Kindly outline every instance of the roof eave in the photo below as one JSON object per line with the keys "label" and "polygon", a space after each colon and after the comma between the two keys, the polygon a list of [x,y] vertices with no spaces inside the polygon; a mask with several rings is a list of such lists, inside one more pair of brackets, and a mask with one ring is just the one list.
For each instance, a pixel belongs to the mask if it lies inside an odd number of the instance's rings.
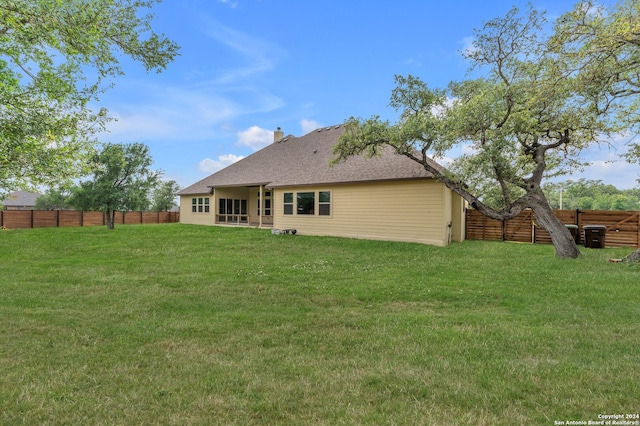
{"label": "roof eave", "polygon": [[270,188],[303,187],[312,186],[333,185],[344,184],[360,184],[369,183],[392,182],[404,181],[417,180],[433,180],[435,177],[425,176],[419,176],[415,177],[392,178],[384,179],[379,179],[338,181],[317,182],[313,183],[303,183],[305,184],[298,183],[276,184],[266,186]]}

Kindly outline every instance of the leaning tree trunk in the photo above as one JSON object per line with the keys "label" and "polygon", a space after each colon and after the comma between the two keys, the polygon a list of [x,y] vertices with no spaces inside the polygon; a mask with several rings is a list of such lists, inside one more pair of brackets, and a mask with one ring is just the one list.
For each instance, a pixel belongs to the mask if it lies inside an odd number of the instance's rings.
{"label": "leaning tree trunk", "polygon": [[554,214],[545,197],[543,196],[533,195],[531,198],[531,208],[534,212],[536,223],[546,230],[550,235],[553,244],[556,251],[556,256],[560,258],[579,258],[580,252],[570,231]]}
{"label": "leaning tree trunk", "polygon": [[627,256],[624,260],[626,262],[639,262],[640,260],[640,247],[639,249]]}

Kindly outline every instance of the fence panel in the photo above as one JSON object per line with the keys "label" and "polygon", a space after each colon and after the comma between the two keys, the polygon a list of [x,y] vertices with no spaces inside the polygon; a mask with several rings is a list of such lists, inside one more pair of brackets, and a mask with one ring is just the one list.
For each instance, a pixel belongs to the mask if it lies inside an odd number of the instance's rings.
{"label": "fence panel", "polygon": [[[554,214],[566,225],[577,225],[581,236],[581,241],[584,241],[583,225],[606,225],[606,232],[605,239],[607,247],[640,247],[640,211],[591,211],[569,210],[555,210]],[[467,209],[466,239],[497,240],[516,242],[531,242],[543,244],[551,244],[551,238],[547,231],[536,224],[534,216],[530,210],[524,211],[514,218],[508,221],[501,221],[489,219],[476,210]]]}
{"label": "fence panel", "polygon": [[32,211],[33,219],[33,228],[42,227],[58,227],[58,213],[55,211]]}
{"label": "fence panel", "polygon": [[582,221],[582,225],[602,225],[606,226],[606,232],[605,239],[607,247],[638,247],[640,242],[639,240],[640,212],[636,211],[589,211],[584,214]]}
{"label": "fence panel", "polygon": [[[62,211],[14,210],[7,210],[5,211],[0,211],[0,225],[9,229],[26,228],[51,227],[69,227],[92,226],[102,226],[106,224],[104,212]],[[179,222],[179,213],[175,212],[116,212],[115,219],[115,224],[148,224],[171,223]]]}
{"label": "fence panel", "polygon": [[32,215],[31,211],[8,210],[3,212],[3,226],[10,229],[13,228],[32,228]]}
{"label": "fence panel", "polygon": [[505,235],[504,241],[527,242],[531,243],[533,237],[531,224],[533,219],[533,215],[531,211],[523,211],[515,218],[509,221],[504,221]]}
{"label": "fence panel", "polygon": [[502,229],[502,222],[497,220],[491,219],[485,216],[478,211],[470,209],[468,209],[466,219],[466,239],[491,240],[503,240]]}
{"label": "fence panel", "polygon": [[78,227],[83,225],[83,212],[79,211],[60,211],[59,226],[62,227]]}
{"label": "fence panel", "polygon": [[105,224],[105,218],[103,212],[90,212],[83,212],[83,221],[82,226],[100,226]]}

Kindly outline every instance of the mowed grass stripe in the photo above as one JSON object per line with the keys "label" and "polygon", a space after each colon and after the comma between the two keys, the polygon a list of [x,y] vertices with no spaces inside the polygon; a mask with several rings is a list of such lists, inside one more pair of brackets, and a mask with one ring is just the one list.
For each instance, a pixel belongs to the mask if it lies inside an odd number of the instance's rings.
{"label": "mowed grass stripe", "polygon": [[608,258],[623,257],[630,249],[585,250],[578,260],[555,259],[552,246],[470,241],[442,248],[413,244],[285,235],[275,236],[266,230],[164,224],[120,226],[111,232],[101,227],[15,230],[0,233],[3,251],[0,273],[0,424],[552,424],[554,420],[597,419],[597,414],[636,411],[640,390],[639,267],[606,262]]}

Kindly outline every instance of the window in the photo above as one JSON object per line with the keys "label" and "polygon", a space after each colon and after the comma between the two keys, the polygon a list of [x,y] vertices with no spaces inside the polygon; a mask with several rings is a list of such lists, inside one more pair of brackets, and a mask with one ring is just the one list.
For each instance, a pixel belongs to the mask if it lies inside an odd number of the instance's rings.
{"label": "window", "polygon": [[226,222],[226,215],[225,217],[226,211],[226,203],[227,199],[222,198],[220,199],[219,200],[219,208],[218,215],[219,213],[218,220],[220,222]]}
{"label": "window", "polygon": [[284,214],[287,215],[292,215],[293,213],[293,193],[284,193]]}
{"label": "window", "polygon": [[197,198],[192,198],[192,212],[195,213],[209,213],[210,211],[210,198],[206,197],[201,197]]}
{"label": "window", "polygon": [[[295,193],[296,205],[296,215],[308,215],[312,216],[316,215],[321,216],[331,216],[331,191],[310,192],[299,192]],[[294,192],[284,193],[283,211],[285,215],[294,215],[294,210],[293,208]],[[270,207],[270,204],[266,204],[266,199],[264,205]],[[318,201],[316,206],[316,197]]]}
{"label": "window", "polygon": [[330,215],[330,192],[328,191],[320,191],[318,194],[319,205],[318,206],[318,214],[321,215]]}
{"label": "window", "polygon": [[315,192],[298,192],[297,195],[297,215],[315,215]]}
{"label": "window", "polygon": [[[272,212],[271,211],[271,192],[267,190],[264,194],[264,215],[267,216],[271,216]],[[262,203],[260,199],[260,192],[258,192],[258,208],[257,212],[259,217],[261,214],[261,209]]]}
{"label": "window", "polygon": [[247,199],[240,199],[220,198],[219,201],[217,219],[217,223],[233,223],[237,224],[242,223],[247,223],[248,219],[247,212]]}

